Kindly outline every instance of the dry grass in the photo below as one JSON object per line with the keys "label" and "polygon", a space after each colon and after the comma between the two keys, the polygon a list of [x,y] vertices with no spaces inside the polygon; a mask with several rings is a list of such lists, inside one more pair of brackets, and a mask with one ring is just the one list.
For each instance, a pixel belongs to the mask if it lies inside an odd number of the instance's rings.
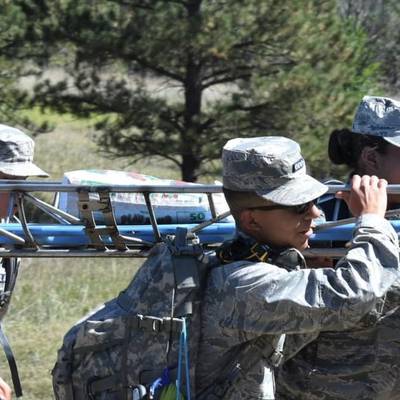
{"label": "dry grass", "polygon": [[[11,307],[5,323],[5,329],[13,346],[18,363],[24,391],[24,398],[29,400],[52,399],[51,378],[50,372],[55,361],[56,351],[61,343],[63,335],[69,327],[94,307],[106,300],[116,296],[127,284],[140,264],[141,260],[133,259],[107,259],[97,260],[71,259],[67,260],[57,259],[24,259]],[[10,383],[9,372],[2,361],[1,376],[5,376]]]}
{"label": "dry grass", "polygon": [[[176,165],[156,157],[146,159],[134,165],[129,165],[129,159],[124,158],[114,159],[107,158],[104,154],[100,154],[93,139],[95,133],[91,128],[89,123],[66,116],[57,125],[53,132],[40,135],[36,138],[35,159],[40,166],[50,174],[52,179],[57,179],[61,178],[64,172],[79,169],[108,169],[132,171],[153,175],[163,178],[176,179],[180,179],[180,173]],[[52,116],[48,117],[52,122]]]}

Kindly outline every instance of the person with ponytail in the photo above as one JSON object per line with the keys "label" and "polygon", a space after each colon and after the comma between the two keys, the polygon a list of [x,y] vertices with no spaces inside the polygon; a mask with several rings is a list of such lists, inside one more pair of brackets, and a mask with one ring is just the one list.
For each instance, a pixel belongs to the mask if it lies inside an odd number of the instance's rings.
{"label": "person with ponytail", "polygon": [[[329,139],[328,151],[328,155],[331,162],[336,165],[346,165],[349,169],[349,179],[353,174],[364,175],[375,175],[386,180],[392,184],[400,184],[400,139],[398,145],[393,138],[354,131],[347,129],[337,129],[332,132]],[[346,203],[336,198],[332,195],[328,195],[320,200],[319,205],[325,213],[327,220],[334,220],[346,218],[351,216],[347,207]],[[395,207],[400,201],[399,195],[389,195],[388,209]]]}
{"label": "person with ponytail", "polygon": [[[296,347],[296,340],[287,340],[285,351],[286,361],[277,374],[277,400],[349,400],[400,400],[400,281],[396,281],[390,288],[387,294],[378,301],[374,310],[365,316],[356,327],[342,332],[322,332],[297,353],[292,350]],[[333,131],[330,137],[328,153],[331,161],[335,164],[348,166],[350,175],[370,175],[386,179],[389,184],[400,184],[400,102],[388,98],[365,96],[356,111],[352,129],[342,129]],[[322,199],[318,204],[325,214],[327,220],[334,220],[351,217],[351,213],[344,201],[331,196]],[[389,195],[388,200],[388,209],[399,208],[399,195]]]}

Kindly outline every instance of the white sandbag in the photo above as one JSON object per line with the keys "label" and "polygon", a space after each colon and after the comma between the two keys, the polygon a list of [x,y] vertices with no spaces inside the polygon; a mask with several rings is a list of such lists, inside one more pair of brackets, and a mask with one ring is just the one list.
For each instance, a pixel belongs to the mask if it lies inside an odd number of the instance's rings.
{"label": "white sandbag", "polygon": [[[150,197],[158,223],[163,224],[196,223],[200,223],[211,218],[211,214],[207,196],[203,194],[191,193],[152,193]],[[193,183],[159,178],[132,172],[127,172],[111,170],[78,170],[64,173],[63,183],[78,185],[144,185],[148,184],[161,185],[177,185],[182,186],[193,185]],[[145,202],[144,196],[140,193],[112,193],[111,198],[117,223],[123,225],[150,224],[149,214]],[[78,217],[77,194],[72,192],[63,192],[59,194],[56,207]],[[222,193],[214,194],[213,195],[216,210],[218,214],[228,210],[228,206]],[[94,213],[95,219],[101,223],[101,213]],[[232,221],[231,217],[227,220]]]}

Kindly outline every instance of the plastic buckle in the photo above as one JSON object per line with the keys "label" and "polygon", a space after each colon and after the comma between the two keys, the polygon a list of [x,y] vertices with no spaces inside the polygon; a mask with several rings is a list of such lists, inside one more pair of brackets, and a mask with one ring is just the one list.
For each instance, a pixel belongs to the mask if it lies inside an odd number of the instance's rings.
{"label": "plastic buckle", "polygon": [[149,316],[144,316],[138,313],[137,317],[138,323],[137,328],[139,329],[143,329],[150,330],[154,332],[159,332],[162,330],[163,326],[163,319],[155,317]]}
{"label": "plastic buckle", "polygon": [[283,359],[283,354],[280,352],[275,351],[271,354],[270,359],[270,361],[273,367],[278,367],[281,363]]}
{"label": "plastic buckle", "polygon": [[155,332],[160,332],[162,330],[163,324],[163,320],[161,319],[153,319],[152,327],[152,331]]}
{"label": "plastic buckle", "polygon": [[[139,400],[146,399],[147,397],[147,391],[144,385],[136,385],[129,388],[131,389],[132,399],[133,400]],[[130,397],[129,398],[130,400]]]}
{"label": "plastic buckle", "polygon": [[89,400],[95,400],[96,393],[94,389],[94,383],[101,379],[100,377],[94,376],[87,381],[86,388],[87,395]]}

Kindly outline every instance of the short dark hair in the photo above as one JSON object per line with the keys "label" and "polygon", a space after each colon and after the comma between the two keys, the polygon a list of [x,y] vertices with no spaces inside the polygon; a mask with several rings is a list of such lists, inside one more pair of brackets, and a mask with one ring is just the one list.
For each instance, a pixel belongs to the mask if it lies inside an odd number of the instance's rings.
{"label": "short dark hair", "polygon": [[245,209],[245,207],[238,207],[237,204],[242,204],[247,196],[247,192],[242,192],[230,190],[225,188],[223,188],[223,192],[226,200],[230,209],[232,217],[233,217],[236,223],[236,225],[239,225],[240,221],[240,214],[243,209]]}

